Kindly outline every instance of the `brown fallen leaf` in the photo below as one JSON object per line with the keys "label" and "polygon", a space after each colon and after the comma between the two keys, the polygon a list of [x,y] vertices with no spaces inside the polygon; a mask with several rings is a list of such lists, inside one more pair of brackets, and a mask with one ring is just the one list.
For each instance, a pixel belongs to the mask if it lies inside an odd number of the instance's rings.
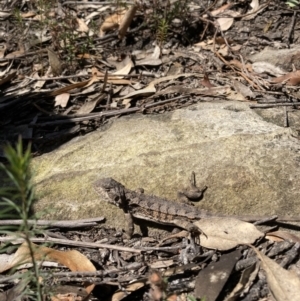
{"label": "brown fallen leaf", "polygon": [[127,11],[126,9],[123,9],[106,18],[102,24],[99,31],[99,36],[102,37],[104,36],[106,32],[114,30],[118,28],[119,28],[120,25],[124,16]]}
{"label": "brown fallen leaf", "polygon": [[76,18],[76,20],[78,24],[78,26],[77,31],[82,32],[88,32],[89,30],[89,29],[85,22],[83,22],[85,21],[79,18]]}
{"label": "brown fallen leaf", "polygon": [[260,266],[258,262],[255,262],[255,263],[248,267],[243,271],[239,281],[234,288],[226,298],[224,301],[236,301],[244,292],[248,292],[250,288],[255,280],[259,272],[259,268]]}
{"label": "brown fallen leaf", "polygon": [[134,17],[138,7],[136,4],[133,4],[126,12],[121,20],[121,22],[119,28],[119,36],[118,34],[119,39],[123,39]]}
{"label": "brown fallen leaf", "polygon": [[293,86],[298,86],[300,83],[300,77],[294,77],[290,78],[287,82],[288,85]]}
{"label": "brown fallen leaf", "polygon": [[12,58],[20,56],[24,54],[25,52],[25,50],[23,49],[16,51],[10,53],[5,56],[5,58]]}
{"label": "brown fallen leaf", "polygon": [[208,77],[207,73],[205,73],[203,78],[204,79],[199,82],[204,86],[208,88],[215,87],[215,85],[214,85],[209,81],[209,77]]}
{"label": "brown fallen leaf", "polygon": [[300,280],[298,276],[294,272],[286,270],[274,261],[260,252],[255,247],[251,246],[256,253],[261,262],[261,265],[264,270],[266,274],[267,280],[271,294],[275,301],[279,301],[300,300],[299,294],[300,290]]}
{"label": "brown fallen leaf", "polygon": [[61,106],[62,108],[66,107],[67,104],[69,100],[70,96],[70,94],[68,93],[64,93],[57,95],[55,98],[55,106],[54,104],[55,108],[57,106]]}
{"label": "brown fallen leaf", "polygon": [[51,92],[50,94],[51,96],[55,96],[60,94],[65,93],[72,90],[76,88],[80,88],[85,86],[89,84],[90,82],[90,80],[86,80],[86,81],[76,83],[69,85],[65,87],[60,88]]}
{"label": "brown fallen leaf", "polygon": [[[43,246],[39,246],[32,243],[32,245],[34,252],[34,256],[35,260],[45,260],[57,262],[67,267],[72,271],[89,271],[93,272],[97,270],[96,269],[93,264],[89,261],[87,257],[75,250],[67,251],[60,251],[50,248]],[[17,266],[27,263],[31,263],[32,261],[30,254],[29,247],[25,241],[18,249],[15,254],[4,256],[0,256],[0,262],[2,263],[0,266],[0,273]],[[86,290],[88,294],[93,290],[95,284],[86,284]]]}
{"label": "brown fallen leaf", "polygon": [[128,297],[129,294],[145,286],[146,285],[146,281],[137,281],[123,287],[121,290],[117,290],[114,294],[111,299],[111,301],[119,301],[127,297]]}
{"label": "brown fallen leaf", "polygon": [[47,48],[49,64],[50,64],[53,74],[56,76],[60,75],[62,71],[62,66],[61,62],[58,57],[57,55],[52,49],[48,48]]}
{"label": "brown fallen leaf", "polygon": [[[273,83],[281,83],[286,82],[287,84],[294,85],[298,85],[298,79],[300,76],[300,70],[298,70],[286,74],[282,76],[277,77],[272,80]],[[294,78],[295,78],[295,80],[291,80]]]}
{"label": "brown fallen leaf", "polygon": [[273,231],[275,232],[271,232],[267,233],[266,238],[275,241],[281,241],[286,240],[295,242],[300,243],[300,237],[292,233],[291,233],[284,231]]}
{"label": "brown fallen leaf", "polygon": [[106,95],[105,94],[101,94],[99,95],[98,95],[91,100],[90,101],[86,101],[78,110],[76,113],[77,114],[87,114],[93,111],[96,106],[101,100],[105,98]]}
{"label": "brown fallen leaf", "polygon": [[235,80],[232,80],[232,85],[236,92],[242,95],[242,98],[246,101],[248,99],[252,99],[256,97],[249,87],[245,85],[239,81]]}
{"label": "brown fallen leaf", "polygon": [[264,236],[264,234],[256,228],[253,224],[239,220],[235,218],[225,217],[214,217],[212,218],[202,219],[193,223],[203,231],[205,235],[201,234],[201,246],[212,249],[223,250],[229,250],[241,244],[252,244],[258,239]]}

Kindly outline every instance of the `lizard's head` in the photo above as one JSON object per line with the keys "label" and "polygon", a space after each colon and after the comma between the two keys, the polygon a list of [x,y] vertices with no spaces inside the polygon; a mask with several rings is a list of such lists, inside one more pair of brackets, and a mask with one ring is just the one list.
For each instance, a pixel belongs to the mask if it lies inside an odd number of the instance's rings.
{"label": "lizard's head", "polygon": [[96,191],[101,197],[101,199],[109,203],[111,203],[119,207],[123,206],[122,205],[123,198],[125,197],[125,187],[120,183],[111,178],[102,178],[94,183],[94,187]]}

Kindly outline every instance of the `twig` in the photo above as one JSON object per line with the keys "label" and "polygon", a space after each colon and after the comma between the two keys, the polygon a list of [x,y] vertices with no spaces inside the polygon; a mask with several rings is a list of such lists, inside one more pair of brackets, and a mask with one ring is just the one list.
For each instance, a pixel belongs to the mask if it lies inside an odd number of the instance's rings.
{"label": "twig", "polygon": [[284,127],[288,127],[289,125],[288,117],[287,106],[285,106],[283,107],[284,111]]}
{"label": "twig", "polygon": [[119,115],[128,114],[144,110],[152,107],[157,106],[173,101],[187,97],[185,94],[184,96],[180,96],[157,102],[151,104],[145,105],[141,107],[137,107],[125,109],[114,110],[106,112],[93,113],[89,114],[88,115],[84,114],[80,118],[78,114],[77,116],[79,117],[72,117],[64,116],[60,117],[65,119],[46,122],[41,123],[29,124],[29,127],[43,127],[53,125],[51,126],[56,125],[72,123],[80,122],[88,120],[97,119],[104,117],[110,117]]}
{"label": "twig", "polygon": [[[49,238],[31,238],[30,240],[31,242],[40,243],[49,243],[65,245],[80,247],[97,248],[104,248],[122,251],[136,253],[140,254],[144,250],[140,249],[132,248],[113,245],[108,244],[94,243],[89,242],[71,241],[73,240],[51,238],[47,237]],[[16,236],[8,236],[6,237],[0,237],[0,241],[3,242],[9,242],[13,244],[22,244],[25,240]]]}
{"label": "twig", "polygon": [[[45,279],[53,278],[61,278],[56,281],[79,281],[92,282],[97,281],[104,276],[108,275],[112,273],[116,273],[125,272],[131,270],[136,270],[146,265],[143,263],[139,263],[135,262],[129,264],[124,267],[120,268],[115,268],[107,270],[98,270],[94,272],[79,271],[69,272],[71,271],[63,272],[54,272],[56,273],[48,272],[41,272],[41,276]],[[15,282],[15,280],[23,277],[25,275],[22,273],[17,273],[10,276],[0,278],[0,283],[6,283]],[[92,277],[95,279],[90,279],[87,277]],[[73,279],[77,277],[79,279]]]}
{"label": "twig", "polygon": [[288,35],[287,42],[288,48],[290,48],[290,44],[292,39],[292,35],[294,31],[296,21],[297,13],[298,12],[294,11],[292,19],[291,24]]}
{"label": "twig", "polygon": [[288,102],[280,102],[276,103],[272,103],[262,104],[249,105],[250,108],[270,108],[278,106],[291,106],[300,105],[300,102],[286,103]]}
{"label": "twig", "polygon": [[[68,228],[76,228],[81,227],[96,226],[98,222],[102,222],[106,219],[103,217],[96,217],[98,218],[94,218],[75,220],[64,220],[60,221],[50,220],[28,220],[28,225],[33,225],[45,227],[49,227]],[[20,225],[24,223],[24,221],[22,220],[0,220],[0,226],[9,225]]]}
{"label": "twig", "polygon": [[[34,78],[27,76],[24,77],[28,79],[29,79],[33,81],[46,81],[57,80],[61,80],[70,78],[85,77],[90,77],[90,75],[84,74],[78,75],[73,75],[57,77],[41,78]],[[107,73],[108,77],[119,77],[132,78],[136,78],[140,77],[141,74],[113,74]],[[154,77],[154,74],[150,74],[144,73],[141,75],[149,77]],[[100,78],[100,76],[97,77]],[[104,76],[103,77],[104,79]]]}

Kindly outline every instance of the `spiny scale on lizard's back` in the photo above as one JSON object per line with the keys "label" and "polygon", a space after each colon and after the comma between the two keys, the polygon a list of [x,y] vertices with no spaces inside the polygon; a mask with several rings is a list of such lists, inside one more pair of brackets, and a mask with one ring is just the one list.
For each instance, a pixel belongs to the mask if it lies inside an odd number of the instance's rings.
{"label": "spiny scale on lizard's back", "polygon": [[156,215],[159,216],[159,215],[163,217],[163,213],[167,216],[179,216],[191,219],[195,219],[202,218],[206,216],[211,216],[211,213],[205,211],[184,203],[179,203],[165,199],[152,195],[146,195],[142,193],[139,193],[132,191],[126,197],[130,199],[129,206],[134,212],[139,212],[139,206],[141,211],[143,207],[143,213],[147,213],[152,216]]}

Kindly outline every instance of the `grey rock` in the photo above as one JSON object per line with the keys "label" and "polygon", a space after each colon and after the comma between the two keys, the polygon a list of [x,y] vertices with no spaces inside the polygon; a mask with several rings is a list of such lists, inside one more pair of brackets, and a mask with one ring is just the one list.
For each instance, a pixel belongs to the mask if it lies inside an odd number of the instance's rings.
{"label": "grey rock", "polygon": [[250,55],[248,55],[247,59],[253,62],[266,62],[278,67],[282,68],[283,70],[291,72],[292,70],[292,66],[295,66],[296,70],[299,70],[300,66],[300,59],[299,61],[300,53],[300,46],[296,46],[290,49],[276,49],[269,47],[267,47],[263,50],[261,52]]}
{"label": "grey rock", "polygon": [[286,215],[297,216],[300,212],[300,175],[299,171],[300,153],[300,142],[291,136],[291,130],[266,121],[249,108],[249,104],[230,101],[221,103],[202,103],[161,115],[143,115],[137,114],[120,118],[110,122],[99,130],[85,136],[76,138],[53,152],[34,159],[32,165],[39,198],[34,209],[44,212],[44,217],[54,219],[70,219],[105,216],[109,224],[119,227],[124,227],[123,213],[112,205],[102,202],[92,188],[92,183],[100,177],[112,177],[131,189],[143,187],[146,192],[172,199],[176,198],[177,191],[186,186],[192,170],[196,173],[198,186],[208,185],[203,199],[197,206],[215,212],[226,214]]}

